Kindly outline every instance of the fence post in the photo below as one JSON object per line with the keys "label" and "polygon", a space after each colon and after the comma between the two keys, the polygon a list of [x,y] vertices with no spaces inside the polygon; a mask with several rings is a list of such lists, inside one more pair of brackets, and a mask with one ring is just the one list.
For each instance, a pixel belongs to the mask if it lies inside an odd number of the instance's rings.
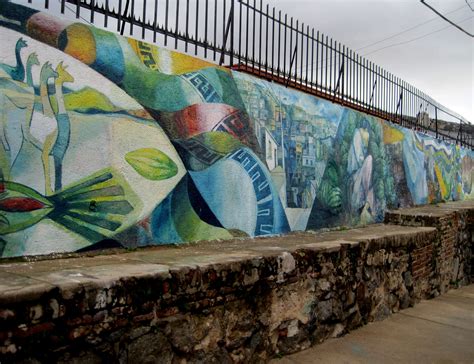
{"label": "fence post", "polygon": [[[233,38],[233,23],[234,23],[233,19],[234,15],[233,11],[234,7],[234,0],[231,0],[231,7],[228,18],[227,23],[225,30],[223,45],[221,51],[221,57],[219,63],[220,66],[222,66],[224,62],[225,56],[225,51],[226,49],[229,32],[231,33],[231,38]],[[230,64],[232,67],[233,60],[232,62],[233,54],[233,39],[231,39]]]}
{"label": "fence post", "polygon": [[400,122],[403,127],[403,87],[400,95],[400,121],[402,122]]}
{"label": "fence post", "polygon": [[[127,0],[125,7],[124,12],[122,16],[122,24],[120,32],[121,33],[119,34],[123,36],[125,27],[125,21],[124,17],[125,19],[128,12],[128,11],[130,0]],[[79,1],[78,2],[79,4]]]}
{"label": "fence post", "polygon": [[230,64],[231,68],[233,66],[234,48],[234,6],[235,0],[231,0],[230,18],[231,20],[231,31],[230,50]]}

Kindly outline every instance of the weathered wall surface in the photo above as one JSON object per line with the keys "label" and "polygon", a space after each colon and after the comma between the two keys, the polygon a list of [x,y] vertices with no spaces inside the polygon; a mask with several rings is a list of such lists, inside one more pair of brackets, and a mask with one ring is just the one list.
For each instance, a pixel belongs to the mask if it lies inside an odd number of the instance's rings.
{"label": "weathered wall surface", "polygon": [[406,206],[473,197],[473,153],[325,101],[217,67],[206,62],[82,24],[66,22],[42,13],[1,1],[0,40],[3,48],[0,58],[0,104],[1,110],[0,163],[0,256],[5,257],[97,249],[111,239],[126,247],[271,234],[341,225],[355,225],[381,221],[386,207]]}
{"label": "weathered wall surface", "polygon": [[274,237],[226,242],[217,242],[142,250],[120,254],[46,261],[0,264],[0,358],[1,362],[56,363],[74,362],[79,363],[241,363],[264,362],[277,354],[286,354],[307,348],[328,338],[342,335],[368,322],[382,319],[393,313],[413,305],[420,299],[436,296],[446,290],[469,282],[474,210],[474,202],[465,208],[457,206],[431,205],[420,211],[395,211],[390,216],[390,221],[410,226],[375,224],[364,228],[315,234],[303,233]]}

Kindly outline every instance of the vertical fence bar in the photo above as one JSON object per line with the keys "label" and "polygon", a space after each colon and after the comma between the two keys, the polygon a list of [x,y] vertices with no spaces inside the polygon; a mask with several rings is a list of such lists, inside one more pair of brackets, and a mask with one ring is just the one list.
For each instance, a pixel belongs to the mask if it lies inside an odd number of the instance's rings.
{"label": "vertical fence bar", "polygon": [[316,33],[316,63],[313,63],[313,68],[316,68],[316,78],[314,82],[314,83],[316,87],[316,91],[318,90],[319,82],[318,83],[319,79],[318,75],[319,73],[319,29]]}
{"label": "vertical fence bar", "polygon": [[405,127],[409,128],[409,122],[407,116],[406,116],[409,112],[409,101],[410,97],[408,89],[407,89],[404,81],[400,79],[399,80],[400,85],[401,83],[402,89],[402,105],[401,103],[402,109],[401,115],[402,117],[402,121]]}
{"label": "vertical fence bar", "polygon": [[274,73],[275,59],[274,57],[275,53],[275,15],[276,17],[275,11],[275,7],[273,7],[272,10],[272,44],[271,57],[272,61],[271,65],[271,69],[272,77]]}
{"label": "vertical fence bar", "polygon": [[380,85],[379,70],[378,66],[373,63],[372,62],[373,72],[374,72],[373,77],[374,82],[373,83],[375,88],[374,89],[374,99],[375,97],[374,104],[374,109],[377,114],[380,110],[380,92],[379,94],[380,89]]}
{"label": "vertical fence bar", "polygon": [[[209,10],[208,8],[209,4],[209,0],[206,0],[205,3],[205,16],[204,35],[204,57],[207,58],[208,44],[208,14]],[[240,55],[240,44],[239,46],[239,57]],[[241,3],[240,6],[242,6]]]}
{"label": "vertical fence bar", "polygon": [[143,0],[142,17],[142,25],[141,23],[142,29],[142,39],[145,39],[145,30],[147,9],[146,10],[147,0]]}
{"label": "vertical fence bar", "polygon": [[344,64],[344,47],[340,42],[338,45],[338,60],[339,66],[338,87],[338,97],[340,98],[340,102],[344,105],[344,94],[343,96],[344,80],[345,76],[344,69],[345,65]]}
{"label": "vertical fence bar", "polygon": [[104,22],[103,24],[106,29],[108,26],[108,18],[110,10],[109,5],[109,0],[105,0],[104,18]]}
{"label": "vertical fence bar", "polygon": [[253,14],[252,33],[252,69],[255,69],[255,59],[256,61],[255,52],[255,42],[256,22],[256,0],[253,0]]}
{"label": "vertical fence bar", "polygon": [[[60,9],[62,15],[63,14],[65,13],[65,1],[67,0],[61,0],[61,5]],[[27,1],[30,3],[31,3],[31,0]]]}
{"label": "vertical fence bar", "polygon": [[[117,32],[120,32],[121,28],[122,18],[122,0],[119,0],[118,4],[118,8],[117,25]],[[63,0],[64,3],[65,0]]]}
{"label": "vertical fence bar", "polygon": [[334,51],[333,49],[334,56],[333,83],[334,83],[333,88],[333,94],[334,98],[336,98],[338,91],[338,80],[339,74],[338,76],[339,66],[339,62],[338,53],[339,43],[336,41],[334,41]]}
{"label": "vertical fence bar", "polygon": [[217,0],[214,0],[214,23],[213,42],[213,59],[215,62],[216,58],[217,42],[217,24],[218,4]]}
{"label": "vertical fence bar", "polygon": [[358,55],[358,65],[359,71],[357,83],[358,83],[358,97],[359,103],[362,108],[363,105],[363,99],[362,95],[363,85],[363,75],[362,60],[362,56]]}
{"label": "vertical fence bar", "polygon": [[348,71],[347,80],[347,87],[346,85],[347,91],[346,90],[347,95],[347,100],[352,103],[352,82],[353,74],[352,69],[353,65],[352,58],[352,50],[348,48],[347,51],[347,73]]}
{"label": "vertical fence bar", "polygon": [[333,40],[334,39],[330,38],[329,55],[329,83],[328,87],[329,93],[331,93],[333,89],[332,74],[333,76]]}
{"label": "vertical fence bar", "polygon": [[324,59],[325,77],[325,92],[327,92],[328,88],[328,67],[327,67],[329,60],[328,61],[329,53],[329,48],[328,46],[329,42],[329,38],[326,34],[326,44],[324,45],[326,56],[325,61]]}
{"label": "vertical fence bar", "polygon": [[367,106],[369,109],[370,97],[371,90],[370,79],[371,77],[374,78],[374,76],[372,72],[371,71],[369,61],[370,60],[366,59],[366,100]]}
{"label": "vertical fence bar", "polygon": [[339,66],[338,87],[338,91],[341,102],[343,99],[344,77],[345,77],[344,68],[344,61],[343,57],[344,51],[344,46],[341,53],[341,43],[339,43],[338,46],[338,52]]}
{"label": "vertical fence bar", "polygon": [[371,88],[369,82],[370,73],[369,63],[368,59],[365,59],[365,63],[366,79],[365,93],[366,101],[366,107],[368,107],[370,95],[370,90]]}
{"label": "vertical fence bar", "polygon": [[185,27],[185,51],[187,54],[188,48],[189,30],[189,0],[186,0],[186,8]]}
{"label": "vertical fence bar", "polygon": [[278,28],[279,26],[278,37],[278,60],[277,73],[277,77],[281,76],[280,75],[281,66],[280,62],[281,54],[281,11],[279,11]]}
{"label": "vertical fence bar", "polygon": [[409,103],[407,109],[407,121],[410,125],[411,128],[413,128],[413,122],[412,118],[414,107],[414,100],[413,98],[414,94],[413,94],[411,85],[404,81],[403,81],[406,87],[408,94],[408,99]]}
{"label": "vertical fence bar", "polygon": [[338,55],[338,51],[339,43],[336,41],[334,41],[334,51],[333,49],[334,57],[334,67],[333,72],[334,92],[334,97],[336,97],[338,89],[338,72],[340,68]]}
{"label": "vertical fence bar", "polygon": [[362,63],[362,76],[361,74],[362,80],[362,90],[361,97],[363,106],[366,110],[368,103],[367,91],[368,85],[368,79],[367,60],[361,57]]}
{"label": "vertical fence bar", "polygon": [[[284,35],[284,42],[283,61],[283,77],[286,77],[286,57],[287,35],[287,27],[288,29],[287,22],[287,14],[285,14],[285,18]],[[291,44],[290,47],[291,49]]]}
{"label": "vertical fence bar", "polygon": [[382,77],[381,75],[382,82],[382,86],[381,84],[382,90],[382,113],[382,117],[385,118],[386,118],[387,110],[387,84],[386,73],[385,69],[382,69],[381,67]]}
{"label": "vertical fence bar", "polygon": [[131,0],[130,13],[130,35],[133,35],[133,31],[135,16],[135,12],[134,14],[135,8],[135,1],[133,0]]}
{"label": "vertical fence bar", "polygon": [[376,65],[374,63],[375,67],[375,92],[376,96],[375,103],[376,112],[379,113],[381,112],[381,92],[382,88],[381,81],[380,72],[380,68]]}
{"label": "vertical fence bar", "polygon": [[90,23],[92,23],[93,25],[95,18],[95,0],[90,0]]}
{"label": "vertical fence bar", "polygon": [[233,65],[234,53],[234,22],[235,18],[234,14],[235,6],[234,8],[235,0],[231,0],[230,17],[230,31],[231,35],[230,42],[230,67],[234,66]]}
{"label": "vertical fence bar", "polygon": [[290,75],[289,75],[288,79],[291,79],[291,73],[293,70],[293,63],[295,66],[294,71],[295,87],[296,85],[297,79],[298,59],[298,50],[299,30],[299,22],[298,18],[296,21],[295,42],[295,48],[294,52],[292,48],[290,48],[291,52],[292,52],[290,62],[290,67],[289,71]]}
{"label": "vertical fence bar", "polygon": [[267,2],[266,7],[266,25],[265,40],[266,38],[265,47],[265,72],[268,72],[268,52],[269,34],[269,17],[270,19],[269,10],[269,5]]}
{"label": "vertical fence bar", "polygon": [[397,98],[396,93],[397,95],[397,90],[395,80],[395,76],[392,74],[390,75],[392,87],[392,122],[396,122],[396,102]]}
{"label": "vertical fence bar", "polygon": [[382,72],[383,76],[382,75],[383,93],[383,118],[386,119],[387,117],[388,112],[387,93],[387,80],[386,76],[387,76],[386,72],[383,68]]}
{"label": "vertical fence bar", "polygon": [[370,101],[372,91],[374,90],[372,85],[371,83],[374,78],[374,75],[371,62],[367,59],[365,60],[366,78],[365,92],[366,106],[369,110],[370,109],[371,99]]}
{"label": "vertical fence bar", "polygon": [[227,13],[226,8],[227,0],[222,0],[223,5],[222,22],[222,41],[221,52],[221,56],[219,64],[221,65],[224,64],[225,58],[225,52],[227,44],[226,45],[227,40],[226,35],[226,25]]}
{"label": "vertical fence bar", "polygon": [[358,59],[359,61],[359,56],[354,50],[355,60],[355,75],[356,75],[354,84],[354,88],[355,92],[354,91],[355,98],[355,102],[359,103],[359,90],[360,86],[359,71],[359,64]]}
{"label": "vertical fence bar", "polygon": [[306,36],[305,34],[306,40],[306,57],[305,82],[306,86],[308,86],[308,76],[309,58],[309,38],[310,40],[309,31],[309,25],[307,25]]}
{"label": "vertical fence bar", "polygon": [[239,66],[242,62],[241,63],[242,56],[242,52],[241,48],[242,44],[242,1],[239,1],[239,34],[238,38],[239,38],[238,54],[238,58]]}
{"label": "vertical fence bar", "polygon": [[199,26],[198,28],[199,20],[199,0],[196,0],[196,6],[195,25],[195,33],[194,37],[195,43],[195,50],[194,54],[197,55],[198,53],[198,46],[199,36],[198,38],[199,30]]}
{"label": "vertical fence bar", "polygon": [[249,6],[248,1],[250,0],[247,0],[246,7],[246,40],[245,44],[246,50],[245,57],[246,61],[246,65],[248,65],[249,56],[248,55],[248,49],[249,43],[248,45],[249,39],[248,35],[249,29]]}
{"label": "vertical fence bar", "polygon": [[375,87],[374,92],[375,98],[374,105],[374,109],[376,113],[380,113],[380,100],[381,82],[380,77],[379,68],[376,64],[372,63],[373,64],[374,72],[374,83]]}
{"label": "vertical fence bar", "polygon": [[[308,64],[307,59],[308,55],[306,47],[306,58],[305,55],[305,38],[308,39],[308,34],[304,32],[304,23],[302,23],[301,32],[301,48],[300,69],[300,74],[299,78],[301,86],[303,86],[304,82],[304,78],[305,78],[303,69],[305,60],[306,60],[306,65]],[[307,72],[306,74],[306,81],[307,79]]]}
{"label": "vertical fence bar", "polygon": [[[168,24],[169,12],[169,0],[166,0],[165,5],[165,26],[164,43],[166,47],[167,45],[168,36],[169,28]],[[176,30],[176,36],[178,34]]]}
{"label": "vertical fence bar", "polygon": [[[303,81],[304,79],[303,72],[304,58],[305,60],[304,53],[304,40],[305,36],[304,31],[304,23],[302,23],[301,26],[301,30],[300,55],[300,74],[298,78],[300,85],[303,86]],[[295,69],[296,71],[296,66]]]}
{"label": "vertical fence bar", "polygon": [[411,85],[403,81],[407,91],[407,102],[408,100],[406,111],[406,116],[407,122],[409,125],[409,127],[412,127],[412,121],[411,117],[413,112],[413,94],[412,90]]}
{"label": "vertical fence bar", "polygon": [[179,19],[180,5],[179,7],[180,0],[176,0],[176,9],[175,28],[175,49],[179,48],[178,47],[179,26]]}
{"label": "vertical fence bar", "polygon": [[49,7],[49,0],[45,0],[45,9],[48,9]]}
{"label": "vertical fence bar", "polygon": [[80,17],[80,12],[81,4],[80,0],[78,0],[76,4],[76,19],[79,19]]}
{"label": "vertical fence bar", "polygon": [[262,18],[263,10],[263,0],[260,0],[260,10],[259,29],[259,58],[258,65],[259,71],[261,71],[262,59],[262,28],[263,16]]}
{"label": "vertical fence bar", "polygon": [[350,74],[349,81],[349,100],[351,100],[351,102],[354,102],[354,98],[355,94],[354,90],[355,80],[355,67],[354,56],[354,52],[351,48],[349,51],[349,60],[350,64],[349,70]]}
{"label": "vertical fence bar", "polygon": [[313,88],[314,82],[314,45],[315,41],[314,36],[314,28],[312,28],[311,39],[311,67],[310,84],[311,88]]}
{"label": "vertical fence bar", "polygon": [[400,123],[403,127],[404,126],[403,113],[404,96],[405,92],[403,85],[397,77],[397,84],[400,85],[401,90],[400,97]]}
{"label": "vertical fence bar", "polygon": [[377,66],[377,92],[378,96],[377,103],[377,112],[379,117],[383,117],[383,113],[384,109],[383,104],[383,81],[382,72],[381,68]]}
{"label": "vertical fence bar", "polygon": [[156,43],[157,36],[157,32],[158,18],[157,20],[158,14],[158,0],[155,0],[154,15],[153,35],[153,42]]}

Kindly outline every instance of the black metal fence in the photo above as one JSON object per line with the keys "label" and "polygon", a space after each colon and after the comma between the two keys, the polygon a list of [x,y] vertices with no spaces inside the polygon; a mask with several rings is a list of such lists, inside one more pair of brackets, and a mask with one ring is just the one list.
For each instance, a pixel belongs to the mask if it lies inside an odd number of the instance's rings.
{"label": "black metal fence", "polygon": [[[252,73],[264,78],[290,86],[429,134],[437,138],[474,149],[474,127],[466,122],[462,117],[441,105],[424,93],[401,79],[361,56],[351,49],[292,17],[264,4],[261,0],[70,0],[44,0],[44,9],[55,8],[64,15],[67,10],[76,17],[122,34],[137,37],[198,56],[239,70]],[[31,4],[33,0],[23,0]]]}

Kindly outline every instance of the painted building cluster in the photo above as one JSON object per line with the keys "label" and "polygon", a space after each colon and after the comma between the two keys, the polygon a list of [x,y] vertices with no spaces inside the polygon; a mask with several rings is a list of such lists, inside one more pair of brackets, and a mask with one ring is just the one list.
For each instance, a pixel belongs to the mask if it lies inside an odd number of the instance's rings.
{"label": "painted building cluster", "polygon": [[380,221],[386,208],[473,197],[474,155],[472,151],[462,149],[335,104],[186,56],[82,24],[64,21],[28,8],[3,2],[0,11],[0,41],[3,48],[0,58],[0,254],[4,257],[97,249],[112,240],[125,247],[284,233],[291,231],[343,225],[359,225]]}

